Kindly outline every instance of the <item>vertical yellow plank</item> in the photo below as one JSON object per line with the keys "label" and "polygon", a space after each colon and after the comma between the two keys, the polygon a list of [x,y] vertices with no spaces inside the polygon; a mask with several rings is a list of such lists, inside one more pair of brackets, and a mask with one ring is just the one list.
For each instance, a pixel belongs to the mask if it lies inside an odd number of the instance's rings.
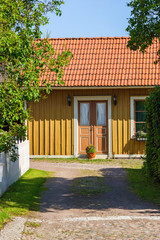
{"label": "vertical yellow plank", "polygon": [[127,149],[126,154],[131,154],[130,145],[131,147],[131,133],[130,129],[131,125],[129,124],[131,124],[130,117],[130,90],[127,90],[127,104],[126,102],[127,108]]}
{"label": "vertical yellow plank", "polygon": [[[68,107],[66,103],[65,108],[65,115],[66,119],[65,124],[65,140],[66,138],[65,143],[66,143],[65,146],[65,155],[69,154],[68,153]],[[67,93],[68,95],[68,92]]]}
{"label": "vertical yellow plank", "polygon": [[62,116],[61,121],[61,154],[64,155],[65,155],[65,146],[66,142],[65,139],[66,141],[65,134],[65,111],[67,99],[66,91],[63,91],[61,96],[62,98],[61,103],[62,101],[61,105],[62,103],[61,116]]}
{"label": "vertical yellow plank", "polygon": [[37,103],[37,112],[36,110],[37,114],[37,143],[36,141],[37,145],[37,155],[41,154],[39,152],[39,146],[40,140],[39,129],[40,125],[39,127],[40,119],[39,121],[40,117],[39,111],[40,113],[39,103]]}
{"label": "vertical yellow plank", "polygon": [[139,141],[139,145],[138,154],[141,154],[139,155],[144,154],[145,154],[145,141]]}
{"label": "vertical yellow plank", "polygon": [[[33,133],[32,140],[32,149],[33,155],[35,155],[34,148],[35,142],[35,138],[34,134],[35,136],[34,131],[34,127],[35,119],[34,119],[32,123],[32,135]],[[35,108],[33,104],[32,109],[32,113],[35,118],[34,114],[35,114],[34,109]]]}
{"label": "vertical yellow plank", "polygon": [[62,95],[62,90],[59,90],[59,102],[60,106],[61,106],[59,110],[60,110],[59,113],[59,117],[60,131],[60,150],[59,155],[62,155],[62,148],[63,142],[62,135],[62,131],[63,117],[63,102],[62,97],[63,93]]}
{"label": "vertical yellow plank", "polygon": [[39,135],[38,126],[39,125],[38,122],[38,103],[35,103],[34,106],[34,133],[33,131],[34,137],[34,155],[38,155],[39,154],[38,151]]}
{"label": "vertical yellow plank", "polygon": [[40,118],[39,122],[40,120],[40,125],[39,129],[40,133],[39,136],[40,134],[40,151],[39,149],[40,155],[45,155],[44,148],[45,143],[44,134],[44,102],[42,99],[39,103],[40,113]]}
{"label": "vertical yellow plank", "polygon": [[27,129],[28,135],[27,133],[29,142],[29,147],[30,153],[28,154],[33,155],[33,128],[32,124],[33,126],[33,121],[28,121],[28,131]]}
{"label": "vertical yellow plank", "polygon": [[122,91],[118,91],[120,92],[117,92],[117,99],[118,115],[118,154],[122,154],[122,126],[123,128],[122,123],[122,106],[123,108],[122,103],[123,105],[122,99],[122,95],[123,97]]}
{"label": "vertical yellow plank", "polygon": [[49,96],[48,98],[44,100],[44,104],[45,110],[44,109],[45,117],[45,121],[44,119],[45,125],[45,155],[49,155]]}
{"label": "vertical yellow plank", "polygon": [[66,110],[66,155],[71,155],[71,106],[67,106],[69,105],[67,103]]}
{"label": "vertical yellow plank", "polygon": [[53,90],[50,94],[50,155],[54,155],[54,113],[55,109],[54,109],[55,107],[55,103],[54,105],[55,101],[54,97],[54,93]]}
{"label": "vertical yellow plank", "polygon": [[61,142],[60,135],[60,109],[62,106],[61,107],[60,102],[59,91],[56,91],[55,95],[56,99],[54,100],[56,100],[55,115],[55,155],[60,155],[60,140]]}

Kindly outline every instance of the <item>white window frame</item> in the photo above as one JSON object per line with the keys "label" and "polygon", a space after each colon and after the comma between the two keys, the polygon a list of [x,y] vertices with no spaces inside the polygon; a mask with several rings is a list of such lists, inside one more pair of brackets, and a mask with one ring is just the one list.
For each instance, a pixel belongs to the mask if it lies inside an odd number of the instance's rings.
{"label": "white window frame", "polygon": [[135,137],[135,133],[134,129],[135,125],[135,117],[134,108],[134,104],[135,100],[147,100],[145,99],[149,96],[131,96],[130,99],[130,122],[131,120],[130,127],[131,127],[130,131],[131,135],[131,139],[134,139]]}

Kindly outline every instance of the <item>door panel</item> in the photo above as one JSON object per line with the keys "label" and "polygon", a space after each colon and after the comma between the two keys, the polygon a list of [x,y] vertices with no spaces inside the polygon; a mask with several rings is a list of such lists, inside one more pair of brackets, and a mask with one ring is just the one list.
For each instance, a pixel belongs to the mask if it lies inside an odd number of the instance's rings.
{"label": "door panel", "polygon": [[108,119],[107,115],[108,109],[108,102],[106,101],[104,102],[96,102],[96,122],[94,128],[95,128],[94,139],[95,137],[95,142],[97,153],[98,154],[106,154],[108,151],[108,138],[107,129],[108,129],[107,125]]}
{"label": "door panel", "polygon": [[80,151],[81,153],[85,153],[87,151],[85,150],[88,145],[90,144],[90,140],[89,136],[87,137],[88,136],[85,137],[81,136],[80,139]]}
{"label": "door panel", "polygon": [[97,153],[106,153],[107,151],[107,140],[106,129],[99,129],[97,130],[101,130],[102,133],[100,134],[98,134],[95,136],[96,140],[96,145]]}
{"label": "door panel", "polygon": [[79,124],[79,132],[78,130],[79,136],[79,153],[84,154],[85,152],[86,147],[90,144],[94,144],[96,146],[97,154],[107,154],[108,150],[108,136],[107,131],[108,133],[108,127],[107,122],[108,124],[108,118],[107,114],[108,110],[108,102],[106,101],[88,101],[83,102],[79,102],[78,104]]}
{"label": "door panel", "polygon": [[106,153],[106,136],[99,136],[101,137],[97,136],[96,140],[97,138],[97,153]]}
{"label": "door panel", "polygon": [[87,147],[90,143],[90,127],[81,127],[79,132],[80,138],[80,151],[81,153],[85,153],[86,145]]}
{"label": "door panel", "polygon": [[89,133],[89,128],[85,128],[81,127],[80,130],[80,134],[83,135],[88,135]]}
{"label": "door panel", "polygon": [[97,135],[102,134],[106,134],[106,126],[105,128],[101,127],[103,128],[100,127],[97,127]]}

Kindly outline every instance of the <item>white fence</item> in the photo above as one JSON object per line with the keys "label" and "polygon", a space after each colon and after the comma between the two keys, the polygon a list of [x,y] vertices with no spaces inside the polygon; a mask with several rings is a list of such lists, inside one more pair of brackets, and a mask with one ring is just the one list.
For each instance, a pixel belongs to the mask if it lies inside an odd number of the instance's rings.
{"label": "white fence", "polygon": [[0,153],[0,165],[2,162],[3,166],[2,181],[1,183],[0,181],[0,197],[7,189],[7,188],[20,178],[29,168],[29,141],[27,140],[16,145],[18,146],[19,159],[15,162],[10,161],[6,153]]}

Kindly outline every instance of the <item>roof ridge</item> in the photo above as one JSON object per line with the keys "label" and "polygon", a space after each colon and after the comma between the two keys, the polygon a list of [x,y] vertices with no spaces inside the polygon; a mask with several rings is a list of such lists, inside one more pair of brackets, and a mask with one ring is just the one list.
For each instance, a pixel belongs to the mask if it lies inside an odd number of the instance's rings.
{"label": "roof ridge", "polygon": [[[88,39],[127,39],[131,38],[126,36],[118,37],[119,36],[111,37],[106,37],[100,36],[102,37],[70,37],[60,38],[62,37],[54,38],[47,38],[50,40],[65,40],[63,39],[69,40],[74,39],[72,40],[77,39],[85,39],[83,40]],[[39,40],[48,39],[46,38],[39,38],[41,39],[37,39]]]}

